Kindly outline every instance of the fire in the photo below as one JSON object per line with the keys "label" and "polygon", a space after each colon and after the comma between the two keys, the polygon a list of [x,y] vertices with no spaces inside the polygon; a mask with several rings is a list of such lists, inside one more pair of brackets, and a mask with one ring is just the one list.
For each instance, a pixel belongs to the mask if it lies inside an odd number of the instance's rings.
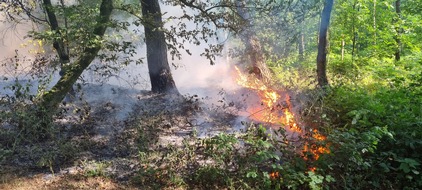
{"label": "fire", "polygon": [[[315,145],[311,145],[310,149],[308,146],[310,145],[306,144],[305,143],[304,150],[306,152],[311,152],[315,160],[318,160],[321,154],[326,154],[330,153],[330,149],[329,151],[328,147],[320,146],[313,144]],[[325,141],[326,139],[326,137],[322,135],[317,131],[319,130],[314,129],[313,132],[312,137],[318,141]]]}
{"label": "fire", "polygon": [[279,172],[273,172],[269,173],[270,180],[271,179],[273,180],[279,178],[280,176]]}
{"label": "fire", "polygon": [[[251,118],[255,120],[264,122],[276,125],[282,124],[287,130],[298,133],[303,134],[302,128],[298,125],[292,112],[292,107],[289,95],[285,94],[284,101],[287,106],[282,106],[278,104],[280,101],[281,96],[274,90],[273,90],[256,78],[252,76],[244,75],[237,66],[236,68],[238,78],[236,79],[238,84],[246,88],[256,91],[260,98],[264,107],[263,109],[257,108],[249,108],[249,112],[251,112]],[[329,153],[329,149],[325,147],[314,145],[309,145],[307,142],[304,146],[303,151],[312,153],[314,159],[318,160],[321,154]],[[322,141],[326,140],[326,137],[320,134],[317,129],[313,129],[312,137],[318,141]],[[315,170],[315,168],[311,168],[311,170]]]}
{"label": "fire", "polygon": [[282,122],[285,126],[289,126],[291,130],[298,132],[302,132],[302,130],[297,124],[295,121],[295,119],[293,113],[290,112],[291,106],[290,98],[287,94],[285,98],[288,108],[284,109],[284,113],[285,117],[280,119],[282,120]]}
{"label": "fire", "polygon": [[313,132],[313,133],[312,137],[320,141],[326,140],[326,137],[320,134],[319,134],[318,130],[314,129]]}
{"label": "fire", "polygon": [[[253,108],[249,110],[252,114],[251,117],[255,120],[273,124],[281,124],[294,132],[302,132],[301,128],[298,125],[295,120],[293,113],[289,110],[293,109],[290,102],[290,98],[287,94],[285,97],[285,101],[287,106],[280,109],[280,105],[277,105],[281,97],[278,93],[267,86],[259,80],[251,76],[243,75],[237,66],[235,68],[238,74],[237,83],[242,86],[256,91],[261,99],[264,108],[262,109]],[[282,110],[284,117],[279,115],[278,110]]]}

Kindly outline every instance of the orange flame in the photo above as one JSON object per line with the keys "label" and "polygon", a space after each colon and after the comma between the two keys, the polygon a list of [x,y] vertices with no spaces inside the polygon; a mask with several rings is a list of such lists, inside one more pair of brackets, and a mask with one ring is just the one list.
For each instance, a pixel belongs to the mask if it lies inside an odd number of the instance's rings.
{"label": "orange flame", "polygon": [[283,118],[281,118],[281,120],[284,125],[289,127],[294,131],[298,132],[302,132],[302,130],[297,124],[295,121],[294,115],[293,114],[290,110],[292,106],[290,100],[290,98],[287,94],[285,98],[288,108],[284,109],[284,113],[285,117]]}
{"label": "orange flame", "polygon": [[[254,108],[250,109],[252,119],[273,124],[282,124],[288,129],[294,132],[302,133],[303,132],[300,126],[296,123],[294,114],[291,112],[292,108],[289,95],[286,94],[284,101],[285,101],[288,107],[281,108],[283,114],[280,116],[276,110],[276,105],[279,100],[280,96],[276,91],[269,88],[264,83],[257,79],[252,76],[244,75],[237,66],[235,68],[238,74],[237,83],[242,86],[256,91],[265,107],[264,109]],[[315,160],[319,160],[320,154],[329,153],[329,149],[325,147],[313,145],[309,147],[309,143],[305,143],[303,151],[306,152],[311,152]],[[315,139],[319,141],[323,141],[327,138],[321,134],[314,128],[312,136]],[[310,170],[316,170],[314,168]]]}
{"label": "orange flame", "polygon": [[[318,160],[321,154],[326,154],[330,153],[330,151],[328,147],[320,146],[313,144],[315,145],[311,145],[311,148],[307,147],[309,146],[307,142],[304,147],[304,151],[307,152],[307,151],[311,152],[315,160]],[[314,129],[313,132],[312,137],[318,141],[325,141],[326,139],[326,137],[322,135],[317,131],[319,130]]]}
{"label": "orange flame", "polygon": [[253,108],[250,110],[253,114],[251,116],[253,119],[273,124],[282,124],[287,127],[293,131],[298,132],[302,131],[295,121],[293,113],[291,111],[291,106],[290,99],[287,94],[285,100],[287,103],[287,107],[283,108],[284,117],[280,117],[276,111],[275,107],[280,98],[280,96],[276,91],[271,89],[264,84],[259,80],[251,76],[243,75],[237,66],[235,68],[238,74],[237,83],[242,86],[256,91],[261,99],[262,103],[265,107],[264,109],[259,109]]}
{"label": "orange flame", "polygon": [[273,180],[279,178],[280,176],[279,172],[273,172],[269,173],[270,180],[271,179]]}

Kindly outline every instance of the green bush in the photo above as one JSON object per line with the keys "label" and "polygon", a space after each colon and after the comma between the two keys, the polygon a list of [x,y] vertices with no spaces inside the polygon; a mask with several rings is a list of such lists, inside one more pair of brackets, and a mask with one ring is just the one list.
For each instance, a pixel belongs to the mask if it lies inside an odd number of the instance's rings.
{"label": "green bush", "polygon": [[380,85],[375,89],[369,90],[365,87],[355,86],[345,86],[333,88],[331,93],[325,100],[326,106],[337,113],[330,112],[331,120],[339,122],[332,125],[345,126],[332,131],[328,136],[328,140],[331,145],[331,154],[323,156],[319,161],[322,172],[337,177],[337,181],[342,181],[343,184],[337,184],[339,188],[368,189],[381,189],[385,188],[402,189],[416,189],[421,187],[422,183],[421,173],[422,151],[422,114],[421,110],[422,100],[421,96],[414,96],[421,93],[420,88],[410,88],[412,82],[403,83],[403,80],[399,80],[400,85],[394,85],[390,87]]}

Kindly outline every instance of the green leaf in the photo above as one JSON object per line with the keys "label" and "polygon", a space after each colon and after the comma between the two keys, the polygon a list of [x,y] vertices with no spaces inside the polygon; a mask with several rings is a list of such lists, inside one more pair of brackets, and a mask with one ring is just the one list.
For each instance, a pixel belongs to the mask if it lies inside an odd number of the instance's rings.
{"label": "green leaf", "polygon": [[410,168],[408,164],[406,163],[401,163],[399,167],[399,169],[403,170],[405,173],[409,173],[410,172]]}
{"label": "green leaf", "polygon": [[249,178],[256,178],[258,176],[256,172],[254,171],[250,172],[248,172],[246,176]]}
{"label": "green leaf", "polygon": [[379,164],[380,166],[384,171],[385,172],[389,172],[390,170],[390,168],[386,165],[388,164],[382,163]]}
{"label": "green leaf", "polygon": [[330,183],[331,182],[335,182],[336,181],[335,178],[334,179],[331,175],[327,175],[326,177],[325,175],[325,181],[326,181]]}

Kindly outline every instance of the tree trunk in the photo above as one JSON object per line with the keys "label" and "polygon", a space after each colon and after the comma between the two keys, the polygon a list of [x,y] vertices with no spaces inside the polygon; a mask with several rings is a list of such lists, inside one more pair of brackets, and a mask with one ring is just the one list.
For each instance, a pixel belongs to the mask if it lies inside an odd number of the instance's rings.
{"label": "tree trunk", "polygon": [[142,9],[142,13],[144,18],[145,38],[147,49],[147,58],[148,66],[152,89],[151,88],[152,92],[157,93],[174,93],[179,94],[172,76],[168,62],[167,53],[167,46],[164,33],[162,30],[163,25],[160,7],[158,0],[141,0]]}
{"label": "tree trunk", "polygon": [[291,44],[289,43],[285,43],[285,47],[283,49],[283,53],[282,55],[285,60],[288,60],[289,55],[290,57],[291,49]]}
{"label": "tree trunk", "polygon": [[299,61],[302,61],[300,62],[304,61],[304,48],[305,50],[304,34],[302,30],[298,39],[298,44],[299,48],[298,46],[299,56]]}
{"label": "tree trunk", "polygon": [[298,39],[298,49],[299,57],[299,61],[302,62],[304,61],[304,51],[305,47],[304,36],[305,38],[303,28],[304,16],[301,16],[299,19],[298,23],[300,24],[300,31]]}
{"label": "tree trunk", "polygon": [[377,32],[376,17],[376,5],[377,1],[375,0],[373,2],[374,6],[373,4],[373,21],[374,37],[374,45],[378,44],[377,43]]}
{"label": "tree trunk", "polygon": [[402,28],[400,26],[399,22],[401,18],[401,10],[400,8],[401,2],[400,0],[396,0],[395,5],[396,12],[397,16],[397,19],[396,19],[394,24],[396,25],[395,29],[397,34],[396,34],[395,38],[397,45],[396,51],[395,54],[395,59],[396,61],[400,61],[401,53],[402,44],[401,41],[401,34]]}
{"label": "tree trunk", "polygon": [[265,83],[270,82],[271,76],[271,72],[267,66],[265,62],[265,58],[261,48],[262,48],[260,42],[252,28],[253,25],[251,19],[249,12],[246,8],[246,0],[237,0],[236,3],[238,15],[239,14],[243,20],[244,25],[243,30],[240,34],[240,36],[244,44],[245,44],[246,50],[245,54],[247,55],[249,61],[252,66],[250,70],[250,73],[254,74],[258,79]]}
{"label": "tree trunk", "polygon": [[[100,44],[93,47],[86,48],[79,58],[65,70],[63,74],[57,83],[53,87],[53,88],[41,96],[38,105],[39,108],[48,112],[50,117],[55,111],[60,103],[64,98],[68,92],[72,89],[72,85],[76,82],[82,73],[90,64],[94,59],[101,48]],[[100,11],[100,15],[94,30],[94,35],[101,37],[103,36],[107,28],[106,24],[109,22],[111,13],[113,8],[112,4],[112,0],[103,0],[101,4]]]}
{"label": "tree trunk", "polygon": [[[352,36],[353,34],[352,43],[352,53],[351,51],[352,57],[352,62],[354,61],[355,55],[356,44],[357,36],[356,27],[356,23],[355,19],[352,19]],[[356,0],[353,5],[353,13],[355,13],[356,9]],[[355,15],[353,14],[352,16],[354,17]]]}
{"label": "tree trunk", "polygon": [[341,50],[341,61],[344,61],[344,57],[345,47],[345,42],[344,35],[342,35]]}
{"label": "tree trunk", "polygon": [[328,86],[329,85],[326,73],[327,55],[327,40],[328,42],[327,36],[331,13],[333,5],[333,0],[326,0],[325,3],[324,8],[322,12],[321,18],[321,22],[319,36],[318,50],[317,61],[317,75],[318,83],[319,87],[324,88]]}
{"label": "tree trunk", "polygon": [[356,52],[355,54],[356,45],[357,35],[357,34],[355,30],[355,26],[353,22],[352,33],[353,36],[352,41],[352,53],[351,51],[352,57],[352,61],[354,60]]}
{"label": "tree trunk", "polygon": [[[356,31],[353,31],[352,47],[352,61],[354,61],[355,57],[357,54],[357,43],[358,35]],[[353,30],[355,30],[355,27],[353,27]]]}
{"label": "tree trunk", "polygon": [[[53,6],[50,0],[43,0],[43,6],[47,15],[51,31],[55,32],[59,37],[54,39],[53,44],[53,46],[57,53],[60,61],[60,70],[59,74],[62,78],[65,72],[65,68],[66,64],[70,62],[69,49],[63,38],[63,34],[60,31],[60,29],[58,21],[55,13],[53,9]],[[72,86],[70,90],[67,95],[73,96],[76,94]],[[65,16],[65,27],[67,30],[67,20]],[[63,0],[59,1],[61,2],[62,6],[64,6],[64,4]],[[69,100],[73,99],[72,97],[68,97]]]}

